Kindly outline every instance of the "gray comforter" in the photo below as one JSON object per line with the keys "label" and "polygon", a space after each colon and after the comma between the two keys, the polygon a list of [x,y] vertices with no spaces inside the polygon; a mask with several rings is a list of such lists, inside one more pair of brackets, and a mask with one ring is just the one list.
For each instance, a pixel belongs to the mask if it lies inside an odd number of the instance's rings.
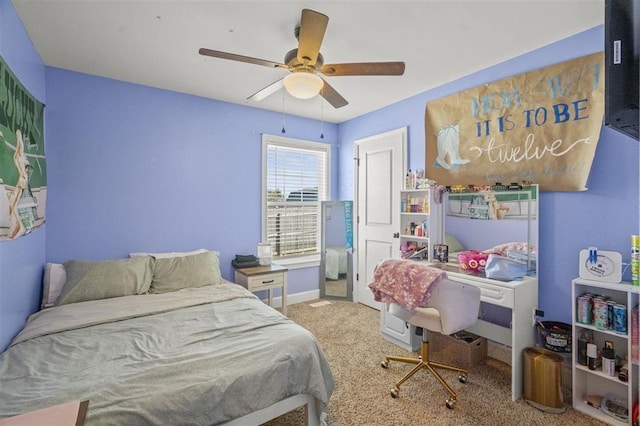
{"label": "gray comforter", "polygon": [[86,424],[115,424],[211,425],[233,419],[270,405],[291,395],[307,393],[326,406],[333,389],[333,379],[327,362],[313,335],[235,284],[224,284],[166,294],[133,296],[72,304],[43,310],[31,316],[25,328],[0,357],[0,418],[74,400],[90,400]]}

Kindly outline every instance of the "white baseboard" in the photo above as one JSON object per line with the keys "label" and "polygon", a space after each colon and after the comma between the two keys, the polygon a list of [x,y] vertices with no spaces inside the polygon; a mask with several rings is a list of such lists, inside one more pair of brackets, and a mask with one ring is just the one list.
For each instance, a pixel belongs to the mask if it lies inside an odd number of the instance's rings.
{"label": "white baseboard", "polygon": [[512,355],[512,348],[490,340],[487,340],[487,356],[511,365]]}
{"label": "white baseboard", "polygon": [[[313,290],[311,291],[303,292],[291,294],[287,294],[287,304],[290,305],[316,300],[320,298],[319,290]],[[282,297],[273,297],[273,307],[278,308],[282,308]],[[267,299],[261,299],[266,303]]]}

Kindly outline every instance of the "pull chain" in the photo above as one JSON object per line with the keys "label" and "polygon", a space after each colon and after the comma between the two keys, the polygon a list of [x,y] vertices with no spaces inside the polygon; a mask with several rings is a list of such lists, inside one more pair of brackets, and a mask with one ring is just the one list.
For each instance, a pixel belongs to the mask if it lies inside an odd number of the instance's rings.
{"label": "pull chain", "polygon": [[[321,133],[320,138],[323,139],[324,139],[323,128],[324,116],[323,111],[324,113],[324,99],[325,98],[321,97]],[[323,94],[323,89],[322,92]]]}
{"label": "pull chain", "polygon": [[282,128],[281,133],[284,134],[286,133],[285,126],[285,114],[284,110],[285,102],[285,89],[283,86],[282,91]]}

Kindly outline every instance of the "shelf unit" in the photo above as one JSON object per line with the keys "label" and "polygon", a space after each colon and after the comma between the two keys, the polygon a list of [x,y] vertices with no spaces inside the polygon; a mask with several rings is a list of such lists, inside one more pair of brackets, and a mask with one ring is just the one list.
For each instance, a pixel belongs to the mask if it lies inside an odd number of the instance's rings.
{"label": "shelf unit", "polygon": [[[627,282],[619,283],[607,283],[577,278],[572,281],[572,299],[574,303],[572,318],[572,342],[573,346],[572,361],[573,391],[572,400],[574,409],[612,425],[632,425],[632,417],[633,407],[638,401],[638,392],[640,381],[640,375],[637,360],[631,360],[632,348],[632,309],[638,305],[639,297],[639,289]],[[614,330],[598,328],[591,324],[579,323],[577,313],[578,297],[586,293],[601,295],[618,303],[626,306],[627,316],[627,334],[617,334]],[[601,366],[592,370],[578,362],[578,343],[579,337],[583,332],[591,333],[599,351],[604,347],[605,341],[612,341],[617,358],[627,354],[629,370],[627,383],[619,380],[618,375],[610,376],[603,373]],[[622,421],[609,415],[603,411],[587,404],[584,399],[588,395],[612,395],[620,401],[625,401],[628,411],[628,422]]]}
{"label": "shelf unit", "polygon": [[[443,230],[441,206],[433,204],[433,194],[434,188],[430,186],[422,189],[407,189],[401,190],[400,223],[400,247],[405,247],[411,243],[415,244],[418,250],[425,248],[423,255],[416,256],[417,259],[426,260],[431,258],[434,244],[439,244],[443,242],[442,230]],[[401,251],[400,257],[405,257]]]}
{"label": "shelf unit", "polygon": [[[419,248],[425,248],[424,257],[420,255],[414,256],[416,260],[429,260],[433,253],[433,245],[443,243],[443,223],[442,204],[433,203],[433,185],[419,189],[404,189],[400,191],[401,206],[398,206],[400,213],[400,229],[396,236],[400,241],[400,247],[413,242]],[[416,350],[420,347],[421,336],[415,333],[415,327],[390,314],[383,308],[381,312],[380,323],[382,335],[387,340],[409,351]],[[416,235],[417,231],[411,232],[417,226],[421,226],[425,223],[423,235]],[[403,257],[401,252],[397,252],[397,258]],[[415,226],[411,226],[412,222]]]}

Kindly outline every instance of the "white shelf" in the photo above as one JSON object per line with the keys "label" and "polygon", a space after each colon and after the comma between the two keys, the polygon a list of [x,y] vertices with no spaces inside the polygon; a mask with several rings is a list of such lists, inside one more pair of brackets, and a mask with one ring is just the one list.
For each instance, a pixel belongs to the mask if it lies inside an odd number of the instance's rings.
{"label": "white shelf", "polygon": [[[396,207],[400,212],[400,228],[397,235],[400,241],[400,246],[405,246],[410,242],[416,246],[417,250],[424,249],[414,260],[423,260],[422,254],[430,258],[433,252],[433,244],[444,243],[444,233],[442,205],[434,203],[432,195],[433,187],[415,189],[400,189],[400,198],[405,207],[404,212],[401,204]],[[380,325],[382,334],[385,339],[409,351],[419,349],[421,337],[415,334],[415,326],[411,326],[390,314],[385,309],[381,309]],[[425,233],[421,236],[414,235],[411,231],[416,226],[422,227],[425,223]],[[418,206],[422,211],[406,211],[406,203],[411,203]],[[402,254],[399,249],[393,256],[402,259]]]}
{"label": "white shelf", "polygon": [[403,239],[412,240],[418,241],[427,242],[429,241],[429,237],[422,236],[418,236],[403,234],[399,236]]}
{"label": "white shelf", "polygon": [[585,372],[605,379],[610,380],[617,384],[621,385],[623,387],[629,387],[629,382],[623,382],[619,380],[617,376],[610,376],[603,373],[601,369],[591,370],[586,366],[581,365],[576,363],[575,370],[580,370]]}
{"label": "white shelf", "polygon": [[[573,405],[574,409],[612,425],[632,425],[632,418],[633,406],[638,402],[640,375],[638,365],[631,361],[632,345],[631,333],[632,329],[632,317],[631,310],[638,304],[639,296],[638,288],[626,282],[620,283],[609,283],[577,278],[572,281],[573,312],[572,317],[572,337]],[[626,306],[627,314],[627,334],[620,334],[608,329],[600,329],[591,324],[577,323],[577,298],[586,292],[594,294],[599,294]],[[628,382],[620,381],[617,375],[611,376],[604,374],[601,369],[591,370],[587,367],[578,363],[578,340],[580,333],[586,330],[591,331],[594,342],[600,351],[605,341],[611,341],[614,345],[614,349],[617,357],[628,356]],[[586,395],[597,395],[602,396],[613,395],[622,401],[626,401],[629,417],[627,422],[621,421],[594,407],[588,405],[585,401]]]}
{"label": "white shelf", "polygon": [[617,333],[613,330],[607,329],[600,329],[592,325],[578,322],[577,321],[574,325],[579,328],[591,330],[596,332],[610,335],[625,339],[629,337],[629,334],[623,334]]}
{"label": "white shelf", "polygon": [[601,410],[591,406],[586,403],[582,400],[576,401],[574,398],[573,404],[573,408],[578,411],[611,425],[616,425],[623,426],[629,424],[627,423],[614,418],[605,413]]}

